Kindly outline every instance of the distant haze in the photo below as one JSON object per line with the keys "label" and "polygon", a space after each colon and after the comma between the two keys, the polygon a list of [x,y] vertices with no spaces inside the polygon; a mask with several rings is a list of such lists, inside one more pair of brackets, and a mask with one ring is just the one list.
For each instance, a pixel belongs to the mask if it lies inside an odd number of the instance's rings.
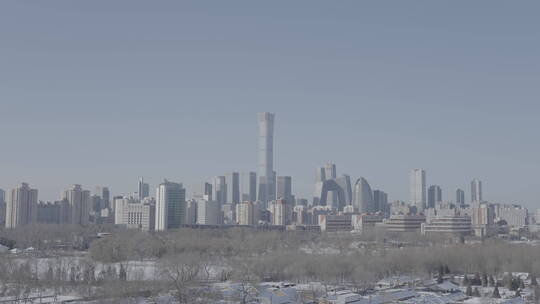
{"label": "distant haze", "polygon": [[347,173],[354,179],[363,175],[373,188],[387,191],[391,200],[408,200],[408,177],[410,168],[426,168],[428,185],[441,184],[444,200],[454,200],[457,186],[466,190],[466,202],[470,199],[470,182],[474,177],[483,180],[484,199],[496,203],[520,203],[536,209],[540,196],[540,35],[539,2],[485,1],[142,1],[1,1],[0,5],[0,188],[8,190],[23,181],[38,189],[40,200],[58,199],[61,190],[76,182],[91,190],[98,185],[109,186],[114,195],[136,192],[139,175],[152,184],[151,194],[162,178],[185,183],[190,194],[192,184],[231,171],[257,171],[257,112],[275,112],[274,167],[278,175],[293,175],[293,193],[311,199],[316,168],[328,162],[336,163],[338,174]]}

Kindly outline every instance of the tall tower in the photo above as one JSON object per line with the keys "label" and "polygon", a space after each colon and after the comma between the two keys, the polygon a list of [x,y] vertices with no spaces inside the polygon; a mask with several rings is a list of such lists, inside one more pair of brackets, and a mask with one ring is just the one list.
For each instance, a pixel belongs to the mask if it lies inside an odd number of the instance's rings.
{"label": "tall tower", "polygon": [[433,185],[429,187],[428,192],[428,200],[427,207],[430,208],[435,208],[437,203],[441,203],[442,201],[442,190],[440,186],[438,185]]}
{"label": "tall tower", "polygon": [[166,180],[157,187],[156,195],[155,230],[158,231],[164,231],[170,229],[180,228],[186,222],[186,204],[185,195],[186,191],[181,183],[174,183]]}
{"label": "tall tower", "polygon": [[259,145],[258,149],[259,157],[259,164],[258,168],[259,174],[259,184],[258,191],[259,189],[258,199],[265,205],[270,201],[275,200],[275,183],[275,173],[273,167],[273,155],[274,119],[275,115],[272,113],[265,112],[263,113],[258,113],[259,139]]}
{"label": "tall tower", "polygon": [[276,195],[277,199],[283,199],[290,205],[294,205],[293,197],[292,192],[292,177],[290,176],[278,176],[277,178]]}
{"label": "tall tower", "polygon": [[150,196],[149,193],[149,184],[144,182],[144,178],[142,176],[139,180],[138,187],[138,192],[139,200],[142,201],[143,201],[143,199]]}
{"label": "tall tower", "polygon": [[356,211],[360,213],[371,213],[376,211],[375,204],[373,196],[373,192],[369,184],[365,178],[361,177],[357,181],[354,187],[353,194],[353,205]]}
{"label": "tall tower", "polygon": [[423,212],[426,206],[426,174],[425,170],[421,169],[413,169],[410,173],[410,204],[417,207],[417,213]]}
{"label": "tall tower", "polygon": [[483,201],[482,194],[482,182],[478,179],[473,179],[473,181],[471,183],[471,203],[480,203]]}
{"label": "tall tower", "polygon": [[465,204],[465,191],[461,189],[458,188],[456,191],[456,205],[460,207],[463,207]]}

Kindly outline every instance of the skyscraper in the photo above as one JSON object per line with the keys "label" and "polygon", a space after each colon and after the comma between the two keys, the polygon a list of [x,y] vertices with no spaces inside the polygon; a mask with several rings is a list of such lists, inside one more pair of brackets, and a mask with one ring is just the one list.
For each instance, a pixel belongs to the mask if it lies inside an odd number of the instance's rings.
{"label": "skyscraper", "polygon": [[409,180],[410,180],[410,204],[416,207],[418,213],[422,213],[425,208],[426,204],[426,174],[425,170],[421,169],[411,169]]}
{"label": "skyscraper", "polygon": [[64,191],[62,199],[66,199],[69,204],[71,211],[70,216],[70,220],[71,224],[85,226],[89,224],[89,219],[92,203],[90,195],[90,191],[82,189],[81,185],[75,184],[72,187]]}
{"label": "skyscraper", "polygon": [[95,190],[94,195],[99,197],[100,202],[99,209],[100,207],[99,211],[101,211],[101,209],[108,208],[110,207],[110,191],[108,187],[96,187]]}
{"label": "skyscraper", "polygon": [[234,205],[240,202],[240,180],[239,173],[237,172],[233,172],[225,175],[226,181],[225,181],[227,189],[226,192],[226,203],[232,204]]}
{"label": "skyscraper", "polygon": [[373,197],[373,193],[371,188],[369,184],[365,178],[361,177],[356,182],[353,192],[353,206],[356,211],[360,213],[371,213],[376,211]]}
{"label": "skyscraper", "polygon": [[456,192],[456,205],[460,207],[463,207],[465,204],[465,191],[461,189],[457,189]]}
{"label": "skyscraper", "polygon": [[213,200],[217,201],[218,203],[222,205],[227,203],[227,190],[226,177],[224,176],[218,176],[213,178],[213,185],[212,189],[213,193]]}
{"label": "skyscraper", "polygon": [[[337,172],[336,165],[330,163],[325,165],[324,170],[324,175],[326,180],[332,179],[336,179],[337,177]],[[338,201],[337,195],[338,195],[335,191],[331,191],[333,192],[330,192],[327,198],[327,204],[333,206],[337,204],[337,199]]]}
{"label": "skyscraper", "polygon": [[156,226],[155,231],[165,231],[165,230],[178,228],[185,223],[186,217],[185,213],[186,205],[186,191],[181,183],[175,183],[166,180],[158,186],[156,193],[156,217],[155,224]]}
{"label": "skyscraper", "polygon": [[221,225],[221,208],[219,204],[215,201],[210,201],[203,199],[197,201],[197,224],[202,225]]}
{"label": "skyscraper", "polygon": [[141,201],[145,198],[150,196],[149,191],[149,184],[144,182],[144,178],[142,176],[139,180],[138,187],[138,192],[139,200]]}
{"label": "skyscraper", "polygon": [[7,204],[6,211],[6,228],[14,228],[30,224],[37,220],[37,213],[38,191],[35,189],[31,189],[27,183],[23,183],[19,188],[12,189],[10,199]]}
{"label": "skyscraper", "polygon": [[273,167],[273,148],[274,140],[273,142],[274,130],[274,119],[275,117],[273,113],[263,112],[265,113],[258,113],[259,137],[259,178],[258,197],[260,201],[266,205],[269,202],[275,199],[275,173]]}
{"label": "skyscraper", "polygon": [[293,200],[292,189],[292,177],[290,176],[278,176],[277,179],[277,183],[276,198],[279,199],[284,199],[288,204],[292,205],[294,204]]}
{"label": "skyscraper", "polygon": [[254,203],[257,199],[257,176],[256,172],[246,172],[241,174],[240,188],[241,194],[241,201],[244,202],[249,201]]}
{"label": "skyscraper", "polygon": [[7,206],[5,198],[5,191],[1,189],[0,190],[0,226],[5,226],[6,214],[6,208]]}
{"label": "skyscraper", "polygon": [[442,202],[442,190],[440,186],[436,185],[433,185],[429,187],[428,191],[428,195],[427,208],[435,208],[436,204]]}
{"label": "skyscraper", "polygon": [[471,203],[481,203],[483,202],[482,193],[482,182],[478,179],[473,179],[473,181],[471,183]]}
{"label": "skyscraper", "polygon": [[374,203],[376,211],[385,212],[383,213],[388,213],[390,212],[388,202],[388,194],[383,191],[379,190],[375,190],[373,191]]}
{"label": "skyscraper", "polygon": [[208,182],[205,182],[201,183],[196,183],[196,184],[192,186],[192,199],[198,200],[199,199],[213,200],[213,184]]}

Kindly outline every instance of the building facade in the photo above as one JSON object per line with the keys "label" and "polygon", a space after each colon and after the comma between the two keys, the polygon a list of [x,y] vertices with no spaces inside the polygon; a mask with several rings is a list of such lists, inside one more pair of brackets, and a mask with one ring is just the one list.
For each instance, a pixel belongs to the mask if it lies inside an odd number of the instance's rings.
{"label": "building facade", "polygon": [[421,169],[413,169],[410,173],[409,179],[410,183],[409,191],[410,193],[410,204],[416,207],[418,213],[422,213],[426,206],[426,174],[425,170]]}
{"label": "building facade", "polygon": [[259,139],[259,167],[258,165],[259,173],[258,200],[266,205],[275,199],[276,183],[276,175],[273,168],[274,123],[275,117],[274,113],[263,112],[265,113],[258,113]]}
{"label": "building facade", "polygon": [[164,231],[170,229],[180,228],[185,222],[186,214],[185,216],[186,200],[185,196],[186,191],[181,183],[175,183],[166,180],[158,186],[156,193],[156,208],[155,231]]}
{"label": "building facade", "polygon": [[37,213],[38,191],[37,189],[32,189],[27,183],[23,183],[19,188],[12,189],[10,199],[7,204],[6,209],[6,228],[14,228],[35,223],[37,219]]}

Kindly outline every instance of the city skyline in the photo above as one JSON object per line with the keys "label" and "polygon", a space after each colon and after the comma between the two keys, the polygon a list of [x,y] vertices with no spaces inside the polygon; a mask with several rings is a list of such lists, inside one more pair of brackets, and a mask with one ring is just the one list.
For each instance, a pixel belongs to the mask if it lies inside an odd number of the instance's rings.
{"label": "city skyline", "polygon": [[[345,3],[338,6],[307,2],[289,4],[287,11],[275,3],[241,5],[236,8],[225,4],[173,3],[152,6],[120,0],[114,3],[69,3],[45,5],[6,1],[0,15],[0,31],[5,47],[0,48],[2,66],[11,73],[0,74],[3,141],[4,147],[0,155],[0,188],[8,190],[25,181],[38,189],[42,200],[56,200],[63,189],[76,182],[90,189],[98,185],[109,186],[114,194],[133,193],[133,180],[143,175],[153,188],[164,178],[185,183],[187,189],[220,173],[257,171],[257,127],[252,114],[265,111],[276,113],[274,169],[280,176],[292,176],[297,197],[311,197],[314,169],[325,163],[336,163],[341,173],[367,178],[372,188],[387,191],[390,200],[408,200],[408,173],[411,168],[426,168],[429,184],[438,184],[448,195],[457,188],[466,189],[468,202],[470,182],[475,176],[484,182],[486,201],[519,203],[536,209],[540,195],[538,178],[540,145],[535,139],[540,106],[537,86],[539,46],[536,29],[540,23],[534,13],[540,4],[509,6],[492,2],[469,3],[466,16],[461,5],[450,3],[428,3],[419,8],[402,2],[390,7],[381,3]],[[129,14],[109,14],[130,6]],[[520,176],[520,182],[509,181],[508,176]]]}

